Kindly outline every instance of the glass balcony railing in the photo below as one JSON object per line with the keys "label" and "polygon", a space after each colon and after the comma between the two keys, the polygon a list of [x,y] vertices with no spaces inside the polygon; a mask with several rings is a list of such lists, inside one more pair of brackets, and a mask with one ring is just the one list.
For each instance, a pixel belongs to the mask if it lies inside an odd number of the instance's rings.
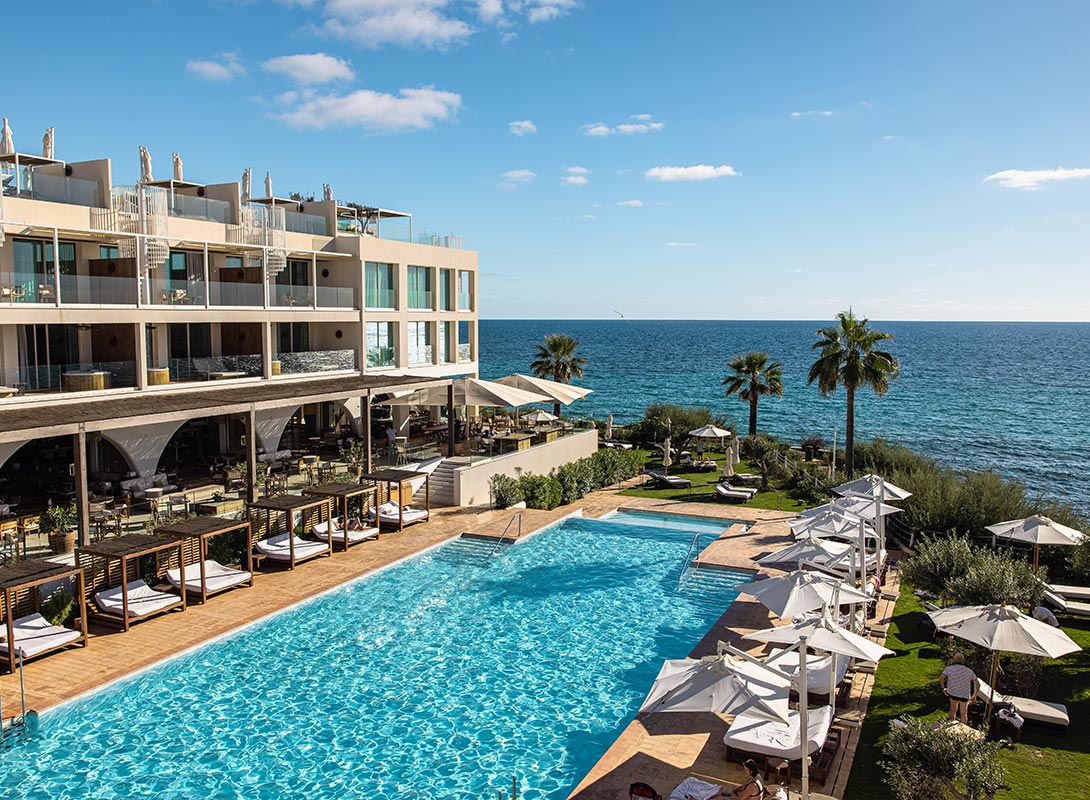
{"label": "glass balcony railing", "polygon": [[430,345],[422,345],[410,348],[409,353],[409,364],[413,366],[432,364],[434,357],[434,347]]}
{"label": "glass balcony railing", "polygon": [[115,388],[127,388],[136,386],[136,363],[131,361],[121,361],[39,366],[23,366],[15,368],[0,369],[0,395],[7,396],[32,393],[97,391]]}
{"label": "glass balcony railing", "polygon": [[459,292],[457,297],[458,303],[458,311],[472,311],[471,296],[470,292]]}
{"label": "glass balcony railing", "polygon": [[366,354],[367,356],[367,367],[374,368],[396,366],[397,360],[396,350],[392,347],[376,347],[368,346]]}
{"label": "glass balcony railing", "polygon": [[219,200],[176,194],[172,198],[168,197],[168,215],[183,218],[201,220],[225,224],[233,224],[234,218],[230,203]]}
{"label": "glass balcony railing", "polygon": [[354,309],[358,308],[357,291],[354,287],[320,286],[316,288],[317,298],[317,305],[322,308],[341,308]]}
{"label": "glass balcony railing", "polygon": [[191,281],[159,278],[149,280],[150,302],[154,305],[186,307],[201,306],[205,305],[205,289],[203,281]]}
{"label": "glass balcony railing", "polygon": [[472,356],[471,345],[468,343],[460,343],[458,346],[458,359],[459,363],[472,361]]}
{"label": "glass balcony railing", "polygon": [[287,231],[319,236],[324,236],[328,235],[327,219],[323,216],[287,211],[285,215],[285,226]]}
{"label": "glass balcony railing", "polygon": [[280,374],[301,374],[340,371],[351,371],[357,369],[356,352],[350,349],[342,350],[298,352],[287,352],[276,355],[274,361],[274,374],[278,362]]}
{"label": "glass balcony railing", "polygon": [[376,289],[370,286],[366,292],[366,307],[370,309],[396,309],[397,305],[396,289]]}
{"label": "glass balcony railing", "polygon": [[313,294],[310,286],[302,285],[293,285],[289,286],[275,285],[273,295],[273,305],[280,307],[311,307],[313,303]]}
{"label": "glass balcony railing", "polygon": [[108,305],[136,305],[138,284],[136,278],[128,278],[89,276],[62,275],[60,280],[61,286],[61,302],[67,304]]}
{"label": "glass balcony railing", "polygon": [[263,285],[258,283],[224,282],[211,281],[209,285],[210,291],[211,305],[216,306],[241,307],[262,307],[265,301]]}
{"label": "glass balcony railing", "polygon": [[410,291],[408,299],[408,308],[416,310],[430,310],[434,308],[434,293],[431,291]]}
{"label": "glass balcony railing", "polygon": [[55,289],[52,274],[34,275],[19,274],[19,275],[6,274],[0,276],[0,304],[42,303],[53,304],[56,299]]}
{"label": "glass balcony railing", "polygon": [[148,385],[160,385],[166,383],[178,383],[213,380],[227,380],[262,376],[262,360],[259,354],[236,356],[221,356],[199,357],[184,359],[168,359],[165,365],[148,367]]}
{"label": "glass balcony railing", "polygon": [[20,190],[16,191],[15,176],[9,172],[3,175],[3,194],[11,196],[18,196],[23,198],[90,207],[100,207],[98,184],[94,181],[47,174],[31,170],[26,172]]}

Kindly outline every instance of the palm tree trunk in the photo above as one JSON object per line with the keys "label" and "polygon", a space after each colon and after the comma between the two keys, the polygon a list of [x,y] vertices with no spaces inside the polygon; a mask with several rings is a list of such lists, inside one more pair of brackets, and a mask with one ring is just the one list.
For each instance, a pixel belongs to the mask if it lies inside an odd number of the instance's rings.
{"label": "palm tree trunk", "polygon": [[561,403],[555,401],[554,405],[554,409],[553,413],[558,419],[561,414]]}
{"label": "palm tree trunk", "polygon": [[750,398],[749,423],[749,436],[754,438],[757,434],[757,422],[758,400],[757,396],[755,395]]}
{"label": "palm tree trunk", "polygon": [[849,385],[846,389],[847,401],[845,441],[845,466],[848,478],[852,479],[854,471],[854,402],[855,388]]}

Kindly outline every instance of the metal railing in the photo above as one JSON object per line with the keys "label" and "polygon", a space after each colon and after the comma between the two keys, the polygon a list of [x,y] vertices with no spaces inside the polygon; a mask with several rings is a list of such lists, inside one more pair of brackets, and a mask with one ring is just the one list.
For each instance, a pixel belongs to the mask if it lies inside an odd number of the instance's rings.
{"label": "metal railing", "polygon": [[521,537],[522,525],[523,511],[519,511],[510,518],[500,537],[496,542],[493,548],[489,553],[490,557],[495,556],[499,548],[504,541],[512,525],[517,522],[517,530],[515,535],[512,539],[513,542]]}
{"label": "metal railing", "polygon": [[0,749],[7,749],[26,736],[36,732],[38,724],[38,714],[34,711],[27,711],[26,704],[26,697],[23,670],[23,657],[21,649],[18,653],[18,662],[20,697],[20,715],[12,717],[10,723],[5,724],[2,699],[0,696]]}
{"label": "metal railing", "polygon": [[235,224],[230,203],[225,201],[179,194],[174,194],[168,201],[168,214],[175,217],[208,221],[224,224]]}
{"label": "metal railing", "polygon": [[695,548],[699,557],[701,538],[702,533],[696,533],[691,541],[684,560],[683,565],[678,577],[678,586],[680,586],[685,576],[688,572],[693,563],[691,559],[692,554]]}

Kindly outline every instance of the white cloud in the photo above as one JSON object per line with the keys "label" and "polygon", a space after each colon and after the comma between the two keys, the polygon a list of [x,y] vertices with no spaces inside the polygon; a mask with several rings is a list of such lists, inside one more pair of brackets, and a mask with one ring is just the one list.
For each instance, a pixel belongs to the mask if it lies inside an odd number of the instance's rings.
{"label": "white cloud", "polygon": [[1040,189],[1043,185],[1047,183],[1090,178],[1090,168],[1067,168],[1059,167],[1055,169],[1037,170],[1026,170],[1010,169],[994,173],[984,178],[984,182],[998,182],[1002,187],[1030,190]]}
{"label": "white cloud", "polygon": [[538,175],[529,169],[519,169],[517,170],[512,170],[502,173],[501,178],[511,182],[524,184],[532,182]]}
{"label": "white cloud", "polygon": [[187,60],[185,67],[187,72],[203,80],[225,82],[231,81],[236,77],[245,73],[245,69],[237,53],[220,53],[217,60]]}
{"label": "white cloud", "polygon": [[643,201],[636,199],[634,200],[619,201],[616,205],[620,207],[643,207]]}
{"label": "white cloud", "polygon": [[602,122],[598,122],[585,125],[581,129],[585,135],[595,137],[605,137],[613,135],[640,135],[660,131],[665,128],[665,123],[653,121],[652,115],[646,114],[637,114],[630,117],[634,122],[623,123],[613,126],[608,125]]}
{"label": "white cloud", "polygon": [[563,184],[568,185],[580,186],[588,184],[588,179],[583,175],[576,175],[567,175],[561,178]]}
{"label": "white cloud", "polygon": [[323,94],[307,93],[296,107],[275,116],[289,126],[306,129],[323,129],[333,127],[358,127],[366,130],[386,132],[427,129],[439,122],[447,121],[455,116],[462,103],[462,97],[455,93],[438,90],[433,87],[401,88],[397,95],[369,90],[358,90],[345,94]]}
{"label": "white cloud", "polygon": [[889,141],[894,139],[896,137],[893,135],[885,135],[881,138],[885,141]]}
{"label": "white cloud", "polygon": [[647,170],[644,175],[647,180],[666,182],[691,181],[700,181],[729,176],[736,176],[740,174],[732,167],[728,165],[712,166],[702,164],[689,167],[657,166]]}
{"label": "white cloud", "polygon": [[805,111],[797,111],[791,112],[791,117],[795,118],[815,116],[820,117],[831,117],[835,115],[835,112],[828,110],[807,110]]}
{"label": "white cloud", "polygon": [[489,23],[502,19],[504,9],[502,0],[477,0],[478,14],[482,22]]}
{"label": "white cloud", "polygon": [[673,241],[665,243],[665,247],[682,248],[694,248],[700,246],[696,243],[692,242],[686,242]]}
{"label": "white cloud", "polygon": [[527,17],[530,23],[539,23],[549,21],[558,17],[579,6],[579,2],[575,0],[534,0],[527,6]]}
{"label": "white cloud", "polygon": [[447,13],[448,0],[328,0],[324,7],[325,20],[320,27],[321,31],[336,38],[347,40],[362,46],[374,48],[389,44],[439,49],[466,42],[476,32],[468,23]]}
{"label": "white cloud", "polygon": [[523,136],[529,134],[536,134],[538,131],[536,124],[530,120],[520,120],[508,122],[508,128],[510,133],[517,136]]}
{"label": "white cloud", "polygon": [[586,175],[590,173],[590,170],[584,167],[580,166],[574,166],[566,168],[565,172],[570,175]]}
{"label": "white cloud", "polygon": [[347,61],[322,53],[312,53],[277,57],[267,60],[262,66],[265,71],[285,76],[302,85],[320,84],[340,80],[352,80],[355,74]]}
{"label": "white cloud", "polygon": [[590,214],[584,214],[579,217],[579,218],[583,220],[597,220],[597,216]]}

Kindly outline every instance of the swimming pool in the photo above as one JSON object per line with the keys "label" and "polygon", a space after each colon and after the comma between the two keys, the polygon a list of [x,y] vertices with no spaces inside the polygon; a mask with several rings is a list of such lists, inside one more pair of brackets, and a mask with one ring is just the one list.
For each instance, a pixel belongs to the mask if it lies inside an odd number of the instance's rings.
{"label": "swimming pool", "polygon": [[467,538],[448,544],[337,590],[43,715],[40,734],[0,756],[0,770],[8,798],[152,797],[165,799],[274,798],[475,798],[491,796],[517,776],[526,799],[561,800],[602,754],[637,708],[666,657],[683,657],[736,596],[734,587],[750,579],[746,572],[695,571],[678,588],[678,576],[691,536],[673,529],[572,518],[508,548],[501,557],[488,557],[493,543]]}
{"label": "swimming pool", "polygon": [[687,531],[691,535],[696,532],[713,534],[717,536],[733,525],[740,524],[748,526],[749,522],[743,520],[727,519],[716,519],[691,515],[622,508],[608,514],[602,519],[629,524],[646,525],[680,531]]}

